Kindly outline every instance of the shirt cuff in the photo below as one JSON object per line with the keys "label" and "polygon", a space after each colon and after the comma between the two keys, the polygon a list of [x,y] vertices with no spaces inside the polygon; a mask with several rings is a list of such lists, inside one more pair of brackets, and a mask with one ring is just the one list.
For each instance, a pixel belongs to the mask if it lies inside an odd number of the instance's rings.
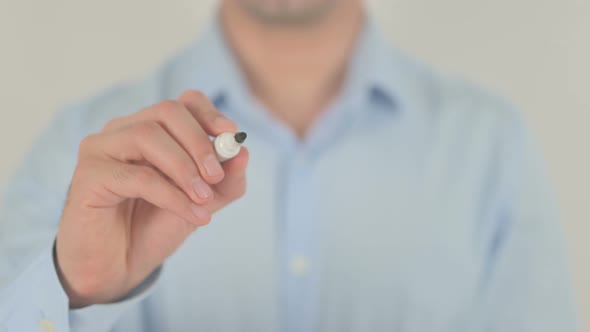
{"label": "shirt cuff", "polygon": [[69,331],[68,316],[68,298],[59,281],[53,262],[53,254],[52,247],[45,250],[5,291],[0,297],[0,327],[4,327],[8,331],[43,331],[50,327],[56,331]]}
{"label": "shirt cuff", "polygon": [[0,294],[0,332],[3,328],[8,331],[44,331],[48,325],[55,331],[77,331],[100,332],[110,331],[115,323],[126,310],[139,302],[153,292],[156,283],[161,273],[161,268],[157,269],[141,284],[119,301],[108,304],[94,305],[79,309],[69,309],[69,301],[59,279],[54,263],[53,246],[45,250],[42,254],[32,265],[28,267],[10,287]]}

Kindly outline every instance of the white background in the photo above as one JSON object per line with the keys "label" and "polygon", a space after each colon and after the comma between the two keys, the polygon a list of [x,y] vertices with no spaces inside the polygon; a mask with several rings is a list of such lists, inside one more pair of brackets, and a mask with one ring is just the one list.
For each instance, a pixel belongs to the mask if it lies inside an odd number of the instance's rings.
{"label": "white background", "polygon": [[[374,13],[390,38],[398,47],[446,71],[458,73],[511,98],[526,114],[547,160],[562,211],[583,331],[590,331],[590,194],[590,131],[588,127],[590,120],[590,5],[589,0],[401,0],[387,1],[371,1]],[[47,124],[53,113],[66,103],[88,96],[118,81],[139,77],[195,38],[209,19],[214,0],[106,0],[96,1],[62,0],[0,0],[0,185],[6,181],[34,139]]]}

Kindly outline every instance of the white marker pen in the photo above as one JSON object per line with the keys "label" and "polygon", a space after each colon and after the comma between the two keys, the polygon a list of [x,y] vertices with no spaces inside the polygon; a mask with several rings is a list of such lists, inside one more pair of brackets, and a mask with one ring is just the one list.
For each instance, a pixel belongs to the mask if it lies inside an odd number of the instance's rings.
{"label": "white marker pen", "polygon": [[214,149],[217,155],[219,161],[222,162],[233,158],[239,154],[242,144],[248,135],[244,132],[232,133],[227,133],[223,133],[217,136],[213,141]]}

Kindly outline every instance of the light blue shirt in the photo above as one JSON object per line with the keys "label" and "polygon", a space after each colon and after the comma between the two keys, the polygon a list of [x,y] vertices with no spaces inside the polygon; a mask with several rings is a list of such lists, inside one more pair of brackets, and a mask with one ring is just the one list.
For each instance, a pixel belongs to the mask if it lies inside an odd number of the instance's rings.
{"label": "light blue shirt", "polygon": [[[459,79],[433,71],[388,46],[369,18],[354,54],[343,91],[302,140],[250,96],[244,80],[224,41],[218,26],[214,24],[198,42],[145,79],[117,86],[97,97],[61,112],[30,152],[7,189],[0,212],[0,330],[24,332],[53,328],[58,332],[253,331],[319,331],[574,331],[576,327],[563,243],[550,191],[520,114],[501,99]],[[215,215],[211,224],[196,231],[166,263],[139,287],[118,302],[71,310],[54,268],[51,250],[71,175],[76,163],[77,145],[84,136],[99,130],[110,119],[129,114],[160,100],[176,98],[185,89],[203,90],[223,113],[234,119],[249,136],[247,144],[251,152],[246,196]]]}

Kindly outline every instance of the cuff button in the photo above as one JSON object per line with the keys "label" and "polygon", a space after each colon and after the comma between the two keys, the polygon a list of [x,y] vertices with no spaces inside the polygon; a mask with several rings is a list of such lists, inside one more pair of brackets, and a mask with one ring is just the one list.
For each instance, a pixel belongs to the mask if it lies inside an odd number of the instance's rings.
{"label": "cuff button", "polygon": [[40,322],[40,332],[55,332],[55,330],[54,325],[52,321],[46,319],[42,319]]}

